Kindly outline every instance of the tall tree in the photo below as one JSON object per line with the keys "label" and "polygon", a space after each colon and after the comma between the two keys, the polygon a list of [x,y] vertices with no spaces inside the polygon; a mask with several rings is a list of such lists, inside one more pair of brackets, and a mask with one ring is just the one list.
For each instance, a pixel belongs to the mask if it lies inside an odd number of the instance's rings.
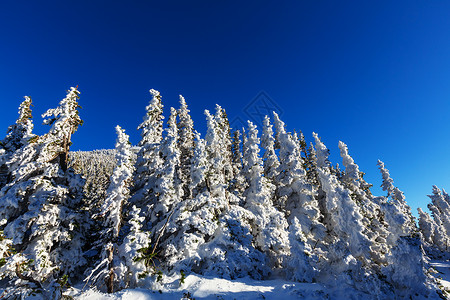
{"label": "tall tree", "polygon": [[193,156],[194,146],[194,127],[192,119],[189,114],[190,110],[188,108],[184,97],[180,95],[180,107],[177,112],[179,121],[177,124],[179,137],[178,146],[180,150],[180,166],[178,170],[178,177],[180,178],[183,188],[184,199],[190,196],[189,183],[190,170],[191,166],[191,161]]}
{"label": "tall tree", "polygon": [[[151,88],[150,93],[152,98],[146,108],[146,114],[143,119],[143,121],[138,127],[141,131],[141,139],[138,145],[140,148],[136,162],[136,170],[134,187],[132,189],[132,197],[130,201],[137,204],[144,209],[147,204],[153,200],[152,193],[155,187],[156,173],[162,164],[162,160],[158,151],[162,139],[163,127],[163,108],[161,94],[157,91]],[[146,208],[144,214],[148,214],[147,209]]]}
{"label": "tall tree", "polygon": [[98,214],[92,216],[95,218],[101,218],[103,221],[103,228],[98,243],[101,248],[101,259],[96,266],[91,272],[86,281],[92,280],[94,284],[101,288],[105,286],[108,293],[112,293],[119,288],[123,287],[123,272],[120,267],[121,261],[117,254],[119,233],[124,221],[124,214],[123,209],[127,202],[130,195],[130,191],[134,170],[133,154],[131,148],[131,144],[128,136],[120,126],[116,126],[117,139],[115,147],[117,164],[110,179],[110,184],[107,191],[107,197],[103,203]]}
{"label": "tall tree", "polygon": [[72,280],[79,275],[79,269],[85,262],[82,249],[84,242],[84,234],[86,219],[86,212],[82,210],[81,194],[83,181],[71,169],[67,169],[67,155],[70,145],[71,136],[82,122],[78,115],[79,106],[77,102],[79,93],[76,88],[71,88],[66,96],[57,108],[48,110],[43,116],[50,116],[44,123],[52,126],[47,134],[35,138],[23,147],[16,150],[9,162],[11,169],[10,180],[0,192],[3,207],[0,211],[5,237],[12,241],[11,246],[18,252],[9,257],[4,267],[10,270],[9,276],[18,281],[13,290],[25,296],[37,288],[49,298],[56,297],[61,293],[58,281],[63,275]]}
{"label": "tall tree", "polygon": [[273,183],[275,183],[275,179],[278,174],[278,170],[280,163],[275,151],[275,139],[273,135],[273,130],[269,118],[266,114],[263,124],[263,130],[261,138],[261,147],[265,150],[263,158],[264,164],[264,176],[269,179]]}
{"label": "tall tree", "polygon": [[42,150],[42,153],[47,161],[58,160],[60,166],[63,171],[67,171],[69,150],[72,143],[71,138],[72,135],[83,122],[79,116],[78,108],[81,108],[78,103],[79,96],[80,92],[76,88],[72,87],[68,92],[66,97],[62,100],[57,108],[49,110],[41,116],[44,118],[47,117],[49,118],[44,120],[44,124],[52,125],[51,129],[44,137],[45,141],[45,145]]}
{"label": "tall tree", "polygon": [[383,162],[378,159],[378,164],[383,180],[381,186],[383,190],[388,192],[387,199],[381,206],[385,213],[386,220],[389,225],[389,236],[387,241],[390,246],[396,245],[396,240],[401,236],[409,236],[416,232],[417,230],[414,218],[411,212],[411,209],[406,202],[403,193],[398,188],[393,185],[393,181]]}
{"label": "tall tree", "polygon": [[302,166],[303,162],[301,157],[299,145],[295,141],[294,137],[286,132],[284,122],[281,121],[276,113],[274,113],[275,126],[278,134],[278,138],[280,146],[280,163],[277,180],[279,185],[278,194],[278,199],[285,199],[279,205],[283,208],[289,221],[296,217],[302,227],[302,229],[309,242],[313,245],[323,238],[325,234],[325,228],[320,222],[321,217],[318,203],[314,196],[314,192],[312,186],[307,183],[306,177],[306,173]]}
{"label": "tall tree", "polygon": [[160,152],[164,161],[162,166],[157,175],[155,187],[155,194],[157,198],[152,208],[151,215],[151,221],[154,240],[156,240],[158,235],[163,234],[165,224],[170,219],[172,214],[178,203],[182,201],[183,194],[183,190],[181,185],[181,181],[176,171],[177,168],[180,164],[180,151],[177,146],[178,140],[178,135],[176,123],[176,110],[171,107],[171,114],[167,122],[166,135],[160,146]]}
{"label": "tall tree", "polygon": [[245,201],[245,207],[255,215],[255,220],[252,226],[252,234],[255,239],[255,245],[260,249],[268,254],[274,267],[280,267],[283,263],[289,253],[288,224],[283,213],[279,212],[273,205],[273,198],[275,190],[275,186],[264,176],[263,162],[259,154],[260,150],[259,143],[258,132],[255,125],[249,121],[248,124],[248,136],[245,147],[247,150],[243,158],[246,162],[246,169],[243,170],[248,183],[248,187],[244,193]]}

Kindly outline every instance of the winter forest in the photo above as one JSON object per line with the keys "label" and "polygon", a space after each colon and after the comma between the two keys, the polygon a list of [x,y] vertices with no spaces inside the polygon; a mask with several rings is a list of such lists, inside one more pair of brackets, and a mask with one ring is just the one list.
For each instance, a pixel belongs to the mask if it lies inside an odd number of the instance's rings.
{"label": "winter forest", "polygon": [[[18,120],[8,128],[6,136],[0,144],[0,299],[23,299],[30,297],[45,299],[69,299],[68,290],[75,286],[109,293],[136,288],[158,291],[168,284],[183,285],[187,276],[194,274],[233,280],[246,277],[261,281],[276,278],[292,282],[317,283],[331,291],[347,287],[359,292],[366,299],[446,299],[448,293],[438,280],[439,274],[430,264],[431,259],[450,259],[448,246],[450,234],[450,195],[436,186],[432,187],[428,208],[431,213],[418,209],[419,220],[413,216],[402,192],[395,185],[384,162],[378,161],[384,195],[374,195],[345,143],[337,145],[343,161],[338,164],[329,161],[329,149],[314,132],[309,144],[301,131],[287,132],[283,122],[276,113],[266,117],[262,129],[249,122],[246,128],[230,128],[225,109],[218,105],[213,113],[205,109],[207,133],[203,136],[195,130],[185,99],[181,96],[178,108],[163,109],[162,97],[158,91],[150,89],[150,102],[143,112],[143,121],[139,127],[142,140],[133,146],[123,128],[116,126],[117,137],[115,149],[71,152],[71,137],[83,123],[79,113],[79,90],[72,87],[58,106],[42,115],[49,131],[42,135],[33,134],[32,101],[29,96],[20,104]],[[331,293],[318,298],[334,298]]]}

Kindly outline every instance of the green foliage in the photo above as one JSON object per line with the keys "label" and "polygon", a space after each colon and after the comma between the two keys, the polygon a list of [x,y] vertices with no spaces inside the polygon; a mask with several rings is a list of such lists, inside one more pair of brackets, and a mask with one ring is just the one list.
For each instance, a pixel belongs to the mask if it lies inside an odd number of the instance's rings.
{"label": "green foliage", "polygon": [[181,277],[180,280],[180,285],[184,284],[185,282],[186,275],[183,270],[180,270]]}
{"label": "green foliage", "polygon": [[39,138],[40,137],[36,135],[36,136],[33,137],[28,140],[28,144],[29,142],[30,144],[38,142]]}
{"label": "green foliage", "polygon": [[161,270],[159,270],[156,272],[157,276],[157,282],[158,282],[162,281],[162,277],[163,273]]}
{"label": "green foliage", "polygon": [[67,274],[63,275],[58,281],[58,282],[62,288],[70,286],[68,284],[68,280],[69,278]]}
{"label": "green foliage", "polygon": [[153,264],[153,258],[158,254],[153,252],[152,251],[152,250],[150,246],[149,247],[145,247],[137,250],[140,254],[140,255],[133,258],[134,263],[135,262],[144,261],[145,266],[148,268],[152,266]]}
{"label": "green foliage", "polygon": [[4,266],[6,263],[6,258],[1,258],[0,261],[0,267]]}
{"label": "green foliage", "polygon": [[191,292],[185,292],[183,295],[183,296],[182,300],[195,300],[190,293]]}
{"label": "green foliage", "polygon": [[147,272],[141,272],[143,273],[139,273],[138,276],[139,279],[142,279],[148,276],[149,273]]}

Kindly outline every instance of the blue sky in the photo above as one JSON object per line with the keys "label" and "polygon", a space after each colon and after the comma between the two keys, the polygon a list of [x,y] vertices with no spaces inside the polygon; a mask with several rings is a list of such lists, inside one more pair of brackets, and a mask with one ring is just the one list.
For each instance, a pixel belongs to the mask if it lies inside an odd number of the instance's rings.
{"label": "blue sky", "polygon": [[136,144],[140,134],[136,129],[150,100],[148,90],[153,87],[161,92],[167,113],[170,106],[178,107],[178,95],[183,93],[191,109],[196,128],[204,133],[205,127],[204,109],[213,110],[216,102],[224,107],[230,118],[247,119],[244,109],[263,90],[281,111],[289,130],[301,129],[311,141],[311,132],[316,131],[332,152],[333,163],[341,162],[337,146],[339,139],[348,144],[350,153],[380,195],[380,177],[376,164],[378,158],[384,161],[396,184],[405,194],[414,211],[418,206],[425,207],[433,184],[450,189],[450,147],[448,114],[450,106],[450,1],[288,1],[280,3],[273,1],[138,1],[68,1],[0,1],[0,128],[6,129],[17,118],[17,108],[24,95],[32,96],[35,107],[33,111],[37,133],[45,132],[40,116],[46,109],[56,107],[70,86],[79,85],[83,109],[80,113],[85,123],[74,136],[72,151],[114,147],[116,124],[123,126]]}

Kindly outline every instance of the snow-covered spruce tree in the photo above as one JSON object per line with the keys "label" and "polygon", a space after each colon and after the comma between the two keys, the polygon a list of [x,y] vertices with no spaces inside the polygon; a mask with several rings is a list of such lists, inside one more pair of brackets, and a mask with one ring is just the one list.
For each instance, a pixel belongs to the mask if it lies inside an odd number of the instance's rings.
{"label": "snow-covered spruce tree", "polygon": [[326,248],[327,254],[326,261],[322,261],[320,268],[322,270],[328,270],[328,272],[321,272],[321,276],[320,281],[332,283],[334,278],[338,282],[348,276],[353,280],[361,276],[361,272],[367,274],[360,278],[363,286],[361,288],[368,290],[367,284],[373,279],[369,266],[369,254],[371,242],[364,232],[363,218],[357,205],[350,196],[351,192],[342,185],[336,176],[330,173],[328,156],[329,152],[325,145],[321,142],[317,134],[313,134],[316,143],[319,179],[322,188],[325,194],[325,201],[324,205],[325,215],[324,223],[327,229],[327,236],[325,240],[328,244]]}
{"label": "snow-covered spruce tree", "polygon": [[359,170],[359,166],[355,163],[353,159],[348,152],[348,148],[346,144],[340,141],[339,144],[340,154],[343,160],[343,165],[345,168],[341,181],[348,189],[352,191],[352,196],[357,202],[361,202],[363,198],[371,197],[370,187],[371,189],[372,185],[366,182],[363,178],[364,173]]}
{"label": "snow-covered spruce tree", "polygon": [[363,173],[359,170],[359,166],[355,163],[353,159],[349,154],[347,145],[340,141],[339,144],[340,154],[343,160],[343,165],[345,168],[339,181],[352,193],[350,195],[355,202],[359,207],[362,217],[362,222],[364,226],[364,234],[370,239],[371,243],[370,252],[375,262],[379,264],[385,264],[385,254],[389,251],[389,247],[386,245],[386,241],[388,234],[388,224],[384,221],[385,217],[383,212],[377,201],[373,201],[372,195],[368,189],[372,186],[365,182],[362,176]]}
{"label": "snow-covered spruce tree", "polygon": [[29,143],[27,142],[35,136],[32,133],[33,128],[32,117],[32,112],[31,110],[32,102],[31,98],[26,96],[24,101],[20,104],[19,109],[19,116],[15,124],[9,126],[6,137],[0,142],[0,190],[7,182],[8,178],[8,161],[14,153],[18,149],[23,147]]}
{"label": "snow-covered spruce tree", "polygon": [[273,135],[273,130],[270,121],[269,117],[266,115],[263,122],[263,130],[261,138],[261,147],[265,150],[263,158],[264,164],[264,176],[269,179],[273,184],[278,174],[278,170],[280,163],[275,151],[275,139]]}
{"label": "snow-covered spruce tree", "polygon": [[260,150],[256,126],[252,122],[248,121],[248,130],[245,148],[246,150],[243,158],[246,167],[243,172],[249,185],[244,194],[245,200],[245,207],[255,215],[254,223],[252,225],[252,234],[255,239],[255,244],[258,249],[268,254],[271,260],[271,265],[276,268],[281,266],[289,253],[289,244],[287,228],[288,224],[283,213],[279,212],[273,205],[273,199],[275,190],[275,186],[264,175],[263,163],[259,154]]}
{"label": "snow-covered spruce tree", "polygon": [[[446,238],[442,235],[440,239],[436,239],[436,233],[437,225],[431,216],[426,212],[424,212],[419,206],[418,211],[419,216],[418,223],[420,231],[422,234],[423,241],[428,245],[442,245],[446,246],[445,239]],[[440,248],[441,251],[445,251],[447,247],[443,247],[443,249]],[[442,241],[445,243],[440,243],[442,238]],[[436,240],[439,243],[435,243]]]}
{"label": "snow-covered spruce tree", "polygon": [[216,115],[215,113],[216,130],[217,136],[220,141],[221,145],[219,149],[223,158],[223,165],[222,165],[226,187],[228,190],[231,180],[234,178],[232,162],[232,151],[231,134],[231,130],[227,115],[225,109],[218,105],[216,105]]}
{"label": "snow-covered spruce tree", "polygon": [[[252,225],[255,219],[254,214],[244,208],[234,204],[240,202],[233,193],[226,193],[222,151],[219,150],[222,145],[217,130],[214,116],[206,112],[208,127],[206,142],[197,134],[197,140],[191,167],[191,183],[190,187],[193,196],[174,204],[168,216],[167,223],[162,223],[165,230],[158,244],[156,260],[159,269],[165,274],[187,274],[191,272],[225,278],[233,278],[249,276],[260,279],[269,273],[270,269],[267,264],[265,255],[253,246]],[[155,232],[159,232],[156,227]]]}
{"label": "snow-covered spruce tree", "polygon": [[223,144],[222,133],[219,129],[219,126],[214,116],[210,114],[208,110],[205,110],[205,114],[207,118],[207,132],[205,137],[206,143],[207,159],[209,163],[208,174],[206,179],[208,188],[212,196],[225,200],[226,194],[225,196],[226,188],[225,166],[227,163],[223,151],[224,146]]}
{"label": "snow-covered spruce tree", "polygon": [[190,112],[185,101],[184,97],[180,95],[180,107],[178,110],[178,124],[177,122],[179,140],[178,142],[178,146],[180,150],[180,165],[178,169],[178,177],[180,178],[183,189],[184,199],[188,198],[190,195],[189,185],[191,162],[193,156],[194,144],[194,127],[192,119],[188,112]]}
{"label": "snow-covered spruce tree", "polygon": [[240,134],[241,134],[239,130],[235,130],[233,133],[232,144],[232,164],[234,177],[231,184],[230,191],[234,193],[236,196],[241,197],[246,188],[246,184],[245,179],[242,173],[243,164],[242,159],[241,143]]}
{"label": "snow-covered spruce tree", "polygon": [[[306,164],[307,168],[306,173],[307,171],[307,176],[308,182],[312,185],[316,187],[320,190],[320,183],[318,178],[317,163],[317,156],[316,151],[312,142],[311,142],[307,150],[307,162]],[[318,195],[319,199],[320,195]]]}
{"label": "snow-covered spruce tree", "polygon": [[52,160],[57,159],[63,171],[66,171],[68,164],[69,149],[71,145],[71,136],[83,122],[79,116],[78,108],[81,108],[78,103],[79,95],[79,91],[75,88],[72,87],[68,92],[67,97],[60,102],[60,106],[55,109],[51,109],[42,115],[43,118],[47,117],[49,118],[44,120],[44,124],[52,125],[52,129],[44,136],[45,142],[43,149],[43,155]]}
{"label": "snow-covered spruce tree", "polygon": [[176,171],[180,164],[180,151],[178,145],[178,133],[176,123],[176,118],[177,114],[175,109],[171,107],[171,114],[167,122],[166,135],[160,145],[159,151],[162,155],[163,163],[156,175],[156,179],[154,191],[156,197],[156,201],[152,207],[150,220],[152,225],[151,227],[153,232],[154,237],[160,234],[163,229],[164,225],[170,216],[178,202],[182,201],[183,194],[183,190],[181,185],[181,181]]}
{"label": "snow-covered spruce tree", "polygon": [[274,113],[275,126],[278,134],[278,138],[280,146],[280,164],[276,181],[278,185],[278,199],[283,200],[278,205],[283,209],[290,223],[296,216],[309,243],[313,246],[325,237],[325,228],[320,222],[321,216],[318,203],[314,196],[313,187],[306,182],[306,173],[302,166],[303,161],[301,157],[299,146],[291,135],[286,132],[284,122],[281,121],[276,113]]}
{"label": "snow-covered spruce tree", "polygon": [[99,218],[103,220],[102,228],[99,241],[92,246],[100,248],[101,258],[93,270],[89,270],[90,275],[86,279],[87,283],[92,279],[92,284],[103,290],[111,293],[125,286],[124,278],[127,274],[123,267],[123,263],[117,253],[119,232],[123,224],[124,218],[123,208],[126,204],[130,195],[129,189],[132,184],[134,165],[133,155],[129,138],[121,127],[116,126],[117,139],[115,147],[117,164],[110,179],[110,183],[107,192],[107,197],[100,208],[100,212],[94,215],[93,218]]}
{"label": "snow-covered spruce tree", "polygon": [[196,140],[195,147],[192,159],[190,171],[190,183],[189,187],[191,198],[194,198],[207,190],[206,181],[206,176],[209,169],[209,164],[207,160],[206,141],[200,137],[200,133],[196,132]]}
{"label": "snow-covered spruce tree", "polygon": [[434,235],[434,244],[442,251],[448,252],[450,244],[450,238],[449,240],[450,230],[450,202],[449,195],[445,191],[441,191],[437,186],[433,186],[432,195],[428,195],[432,202],[427,205],[432,214],[436,228]]}
{"label": "snow-covered spruce tree", "polygon": [[82,256],[82,247],[84,242],[83,231],[87,213],[81,210],[82,179],[67,168],[67,154],[69,150],[71,136],[82,122],[78,115],[78,90],[72,87],[58,108],[48,110],[43,116],[51,117],[43,122],[52,126],[48,133],[43,136],[35,138],[25,146],[16,150],[9,161],[11,179],[0,192],[2,206],[0,218],[5,237],[12,241],[11,246],[18,252],[6,258],[2,274],[11,278],[13,283],[7,291],[24,297],[34,291],[42,292],[46,299],[58,298],[61,293],[62,281],[70,282],[79,275],[79,268],[86,262]]}
{"label": "snow-covered spruce tree", "polygon": [[429,267],[422,245],[420,235],[417,234],[417,230],[414,218],[402,192],[398,188],[394,186],[388,170],[385,168],[384,163],[379,160],[378,165],[383,179],[382,186],[383,190],[388,192],[388,197],[378,197],[374,199],[379,205],[384,215],[388,228],[389,233],[386,239],[386,244],[389,250],[386,256],[386,261],[385,265],[381,270],[386,282],[390,284],[394,292],[397,297],[423,297],[438,298],[437,293],[438,289],[434,277],[430,275],[428,271]]}
{"label": "snow-covered spruce tree", "polygon": [[146,108],[146,114],[143,121],[137,128],[141,130],[141,139],[138,145],[140,149],[137,156],[136,165],[135,181],[132,190],[132,195],[130,202],[134,203],[143,210],[143,214],[148,216],[149,212],[148,203],[155,200],[153,196],[155,186],[156,174],[162,165],[162,161],[158,150],[162,139],[163,127],[163,108],[161,96],[158,91],[151,89],[150,92],[152,98],[149,104]]}
{"label": "snow-covered spruce tree", "polygon": [[406,202],[403,193],[398,188],[393,185],[393,181],[383,162],[378,159],[378,166],[382,176],[383,181],[381,186],[383,190],[388,192],[388,196],[383,202],[382,198],[378,201],[381,209],[384,211],[386,221],[389,225],[389,234],[387,239],[387,243],[389,247],[396,245],[397,239],[402,236],[409,236],[414,234],[417,230],[414,218],[411,212],[411,209]]}

